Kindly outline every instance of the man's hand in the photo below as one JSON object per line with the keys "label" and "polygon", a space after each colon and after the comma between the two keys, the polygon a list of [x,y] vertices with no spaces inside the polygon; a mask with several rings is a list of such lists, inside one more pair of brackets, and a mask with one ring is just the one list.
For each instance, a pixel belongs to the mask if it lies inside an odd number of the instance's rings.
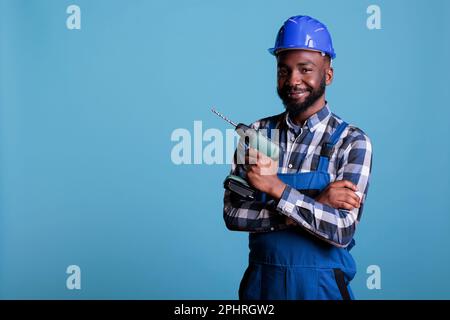
{"label": "man's hand", "polygon": [[336,209],[341,209],[352,210],[360,207],[360,198],[356,194],[357,188],[352,182],[345,180],[341,180],[330,183],[319,195],[319,196],[314,199],[319,202],[330,206]]}
{"label": "man's hand", "polygon": [[278,161],[275,160],[252,148],[249,148],[248,156],[246,154],[246,161],[249,165],[247,172],[247,180],[253,187],[268,194],[276,200],[280,199],[286,185],[277,177],[278,167]]}
{"label": "man's hand", "polygon": [[[352,182],[345,180],[341,180],[330,183],[314,200],[327,205],[328,205],[336,209],[343,209],[350,210],[360,207],[360,198],[356,194],[357,188]],[[286,216],[286,225],[294,225],[298,224],[292,219]]]}

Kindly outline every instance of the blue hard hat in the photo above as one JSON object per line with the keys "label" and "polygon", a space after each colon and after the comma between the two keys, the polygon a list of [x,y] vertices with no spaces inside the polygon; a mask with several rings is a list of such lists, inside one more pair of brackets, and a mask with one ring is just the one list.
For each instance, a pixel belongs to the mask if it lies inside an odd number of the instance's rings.
{"label": "blue hard hat", "polygon": [[271,54],[276,55],[280,51],[292,49],[300,49],[318,51],[328,55],[333,59],[336,57],[332,43],[331,36],[327,28],[324,24],[317,20],[308,16],[302,16],[301,15],[292,17],[285,21],[283,25],[278,32],[274,48],[267,49]]}

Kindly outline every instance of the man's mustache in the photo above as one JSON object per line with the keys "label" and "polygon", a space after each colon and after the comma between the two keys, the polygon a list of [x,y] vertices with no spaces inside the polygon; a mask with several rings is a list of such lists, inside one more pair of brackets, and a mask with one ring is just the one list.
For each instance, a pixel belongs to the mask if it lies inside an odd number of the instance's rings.
{"label": "man's mustache", "polygon": [[281,91],[286,94],[295,93],[301,93],[306,91],[311,92],[312,92],[312,88],[306,87],[301,87],[295,86],[297,87],[288,86],[284,86]]}

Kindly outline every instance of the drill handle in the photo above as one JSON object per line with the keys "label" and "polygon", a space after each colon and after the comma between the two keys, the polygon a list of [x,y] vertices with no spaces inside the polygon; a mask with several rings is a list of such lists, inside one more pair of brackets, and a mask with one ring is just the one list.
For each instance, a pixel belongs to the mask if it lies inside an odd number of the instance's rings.
{"label": "drill handle", "polygon": [[259,151],[275,160],[279,160],[279,149],[278,145],[273,142],[259,130],[256,130],[244,124],[239,123],[236,128],[236,131],[241,138],[244,142],[245,147],[251,147]]}

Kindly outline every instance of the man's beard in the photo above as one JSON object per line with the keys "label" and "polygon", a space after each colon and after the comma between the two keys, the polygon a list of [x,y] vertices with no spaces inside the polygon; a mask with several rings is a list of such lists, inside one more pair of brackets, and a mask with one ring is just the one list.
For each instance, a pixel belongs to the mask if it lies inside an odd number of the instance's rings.
{"label": "man's beard", "polygon": [[297,103],[292,101],[289,97],[289,92],[295,91],[299,90],[298,87],[293,87],[286,85],[282,88],[277,88],[278,94],[290,116],[295,117],[299,114],[304,112],[310,107],[324,94],[326,86],[326,76],[324,75],[320,84],[318,88],[314,90],[310,86],[306,89],[309,93],[305,100]]}

